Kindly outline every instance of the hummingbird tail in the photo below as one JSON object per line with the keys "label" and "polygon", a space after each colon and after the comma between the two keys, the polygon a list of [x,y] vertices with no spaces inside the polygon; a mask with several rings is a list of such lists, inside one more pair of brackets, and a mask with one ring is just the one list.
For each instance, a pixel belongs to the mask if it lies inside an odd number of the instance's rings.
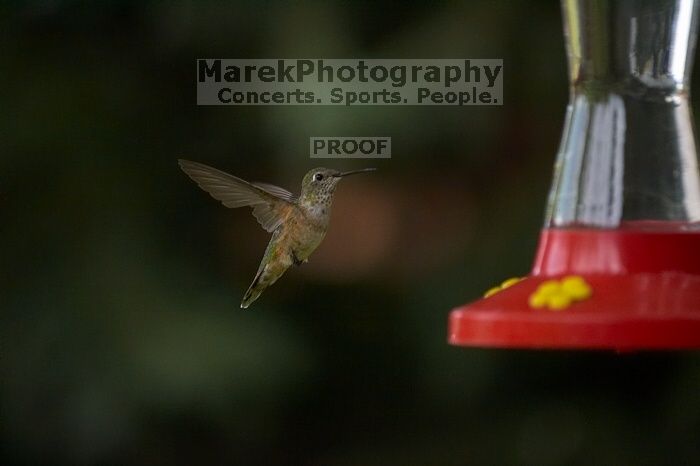
{"label": "hummingbird tail", "polygon": [[242,308],[248,308],[262,293],[267,288],[276,282],[292,264],[292,259],[290,254],[278,244],[278,238],[281,230],[277,229],[275,232],[265,251],[264,255],[254,279],[244,296],[240,306]]}
{"label": "hummingbird tail", "polygon": [[277,262],[265,264],[261,266],[253,281],[244,296],[240,307],[245,309],[257,299],[267,287],[275,283],[280,276],[284,273],[291,264],[291,258],[288,263],[281,263]]}
{"label": "hummingbird tail", "polygon": [[246,292],[241,303],[240,307],[244,309],[248,308],[262,293],[266,286],[259,286],[258,276],[250,286]]}

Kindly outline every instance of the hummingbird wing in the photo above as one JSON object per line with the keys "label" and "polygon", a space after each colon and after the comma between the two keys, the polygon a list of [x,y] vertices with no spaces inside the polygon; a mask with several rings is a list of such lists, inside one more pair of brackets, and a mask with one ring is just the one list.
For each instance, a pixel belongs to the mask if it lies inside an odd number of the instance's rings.
{"label": "hummingbird wing", "polygon": [[293,194],[285,189],[271,184],[259,182],[252,182],[253,185],[262,189],[268,192],[289,202],[295,202],[295,198]]}
{"label": "hummingbird wing", "polygon": [[253,209],[253,214],[266,231],[273,232],[283,222],[290,210],[294,208],[294,198],[292,194],[281,188],[272,185],[261,183],[253,184],[234,176],[209,166],[196,162],[180,159],[179,164],[183,171],[204,190],[227,207],[234,208],[250,205]]}

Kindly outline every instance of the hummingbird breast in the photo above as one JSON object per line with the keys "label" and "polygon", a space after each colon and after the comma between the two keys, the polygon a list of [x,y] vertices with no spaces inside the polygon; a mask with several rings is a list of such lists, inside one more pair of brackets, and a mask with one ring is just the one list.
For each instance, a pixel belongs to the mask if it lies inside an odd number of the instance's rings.
{"label": "hummingbird breast", "polygon": [[280,227],[280,235],[279,239],[280,243],[286,245],[290,253],[294,255],[298,260],[306,261],[311,254],[320,244],[325,236],[327,230],[329,213],[326,205],[325,212],[322,209],[317,212],[309,212],[305,209],[300,207],[291,213],[288,218]]}

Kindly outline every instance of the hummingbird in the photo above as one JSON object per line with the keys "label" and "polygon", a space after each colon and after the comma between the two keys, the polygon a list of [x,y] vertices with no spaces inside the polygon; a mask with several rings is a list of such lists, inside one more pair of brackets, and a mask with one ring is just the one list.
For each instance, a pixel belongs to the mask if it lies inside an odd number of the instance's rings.
{"label": "hummingbird", "polygon": [[345,176],[376,170],[372,168],[343,172],[327,168],[314,168],[305,175],[302,181],[301,194],[297,197],[287,190],[271,184],[257,182],[251,183],[237,177],[201,163],[179,159],[179,165],[184,172],[204,190],[227,207],[234,208],[245,206],[253,207],[252,213],[264,229],[272,234],[256,274],[241,303],[240,308],[248,308],[261,294],[265,289],[275,283],[291,265],[300,265],[305,263],[324,238],[329,225],[332,201],[335,190],[340,180]]}

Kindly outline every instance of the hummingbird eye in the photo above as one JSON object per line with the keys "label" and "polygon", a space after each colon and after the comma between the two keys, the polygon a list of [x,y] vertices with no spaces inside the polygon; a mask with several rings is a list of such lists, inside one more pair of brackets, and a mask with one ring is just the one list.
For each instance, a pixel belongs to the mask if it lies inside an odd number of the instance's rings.
{"label": "hummingbird eye", "polygon": [[323,174],[320,173],[316,173],[314,176],[314,180],[316,181],[320,181],[323,180],[324,177]]}

